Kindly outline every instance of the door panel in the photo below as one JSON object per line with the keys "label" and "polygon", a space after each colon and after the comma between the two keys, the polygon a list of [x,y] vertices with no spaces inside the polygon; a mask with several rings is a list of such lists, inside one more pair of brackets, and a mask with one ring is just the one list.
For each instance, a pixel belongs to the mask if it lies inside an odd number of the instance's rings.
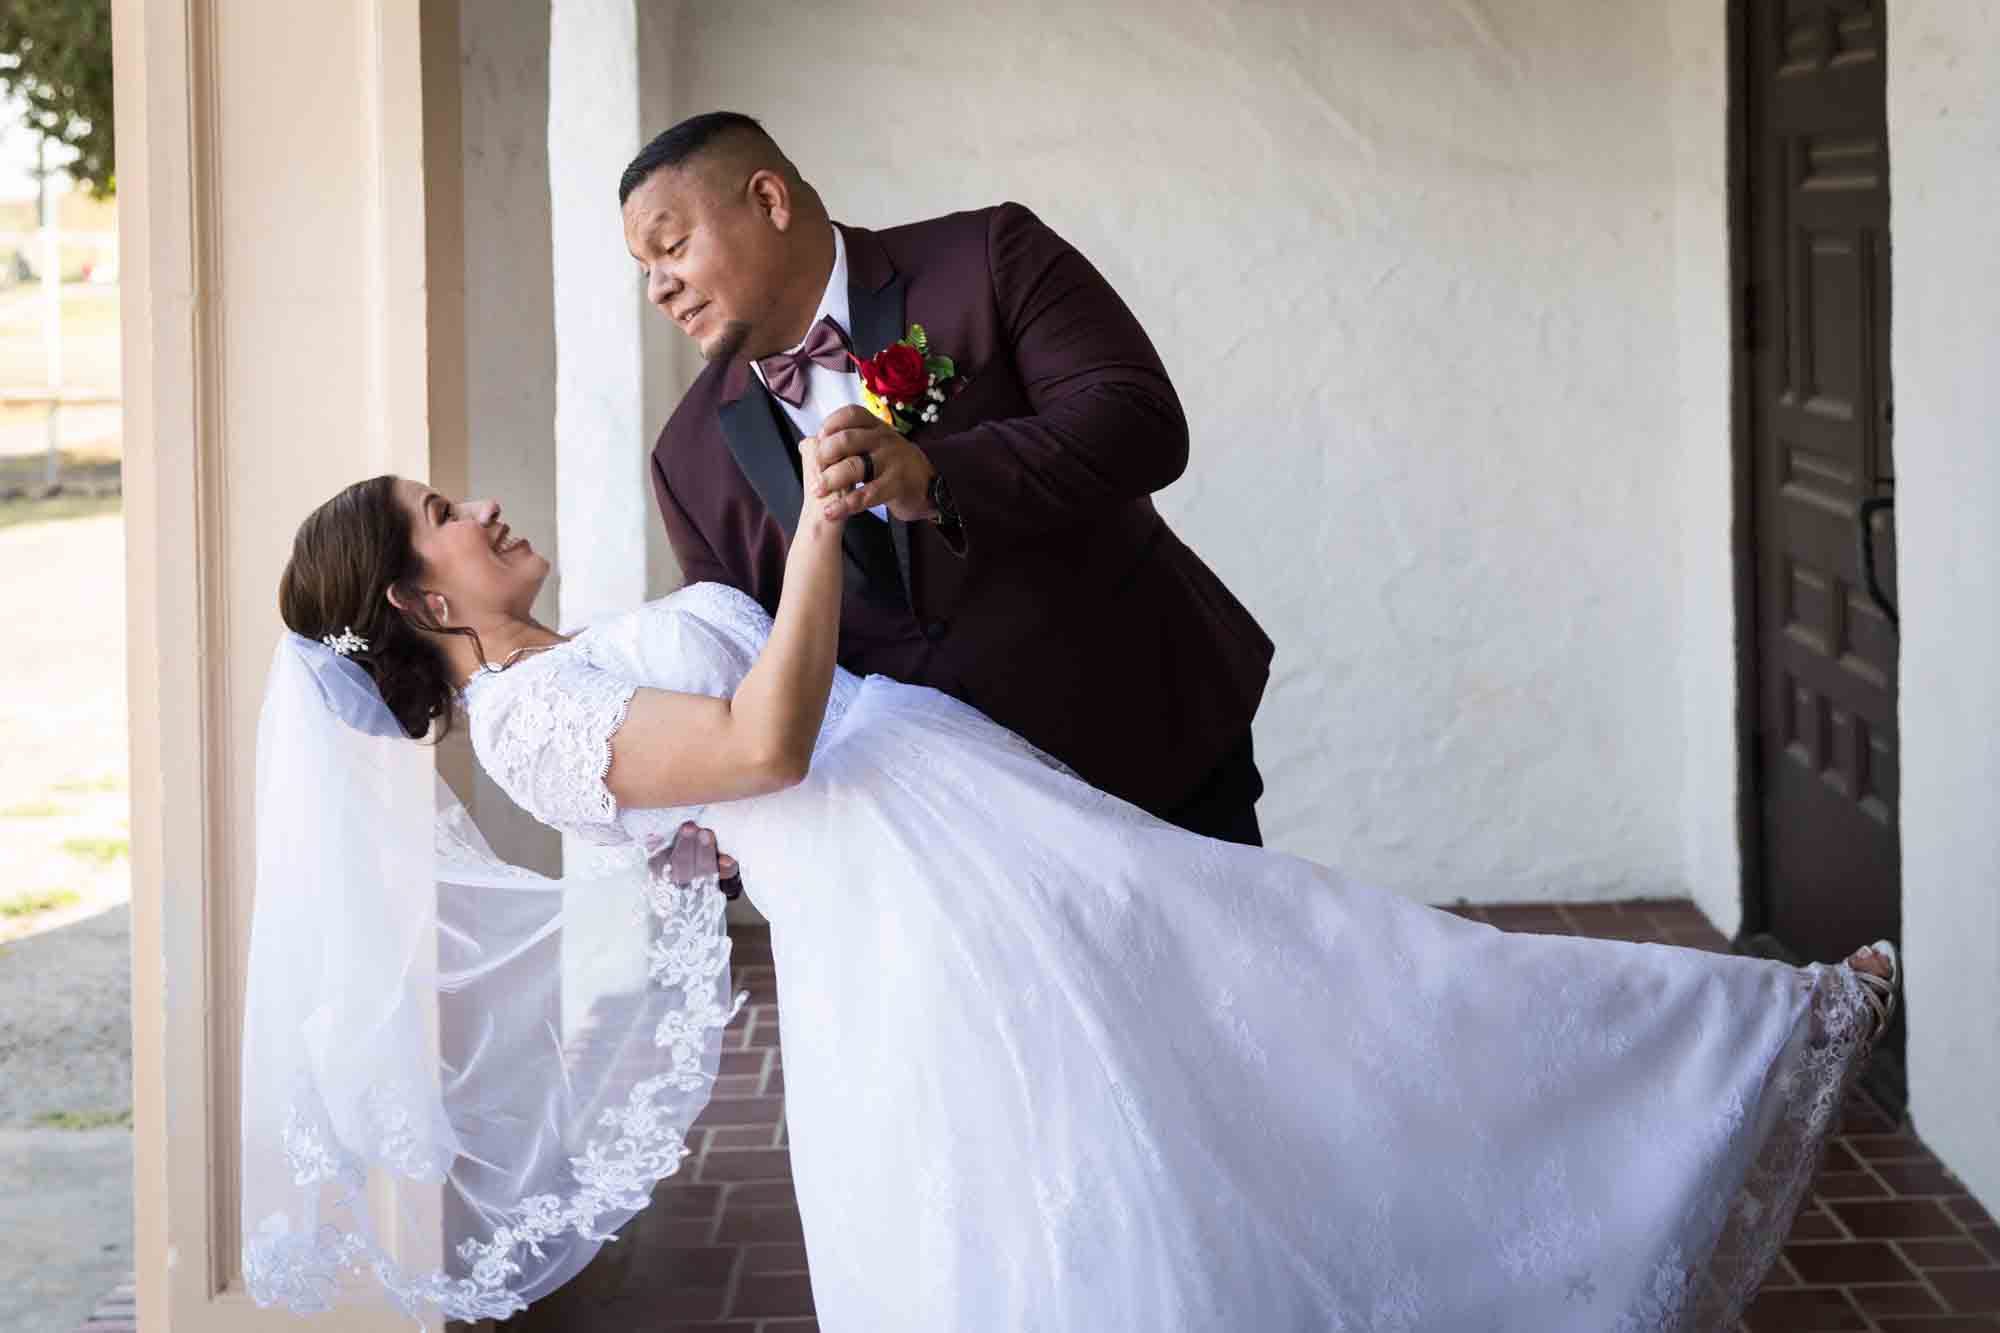
{"label": "door panel", "polygon": [[[1751,279],[1749,436],[1754,471],[1753,546],[1757,591],[1754,667],[1757,692],[1758,878],[1765,929],[1787,953],[1834,960],[1861,944],[1899,931],[1897,640],[1889,615],[1870,596],[1863,574],[1857,508],[1864,499],[1890,495],[1893,482],[1889,369],[1889,172],[1884,92],[1884,0],[1747,0],[1748,249]],[[1878,576],[1894,601],[1893,530],[1887,514],[1874,521]]]}

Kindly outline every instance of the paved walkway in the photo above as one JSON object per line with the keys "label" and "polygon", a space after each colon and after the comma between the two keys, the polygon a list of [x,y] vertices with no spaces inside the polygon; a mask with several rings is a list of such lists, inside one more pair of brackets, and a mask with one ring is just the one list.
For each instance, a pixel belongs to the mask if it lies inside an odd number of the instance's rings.
{"label": "paved walkway", "polygon": [[[129,810],[123,521],[117,514],[0,527],[0,607],[6,608],[8,647],[0,657],[0,905],[18,908],[17,894],[52,895],[64,906],[24,917],[0,912],[0,943],[83,920],[129,900]],[[0,1125],[12,1114],[7,1093],[0,1091]],[[19,966],[0,952],[0,977]],[[97,1102],[72,1101],[67,1109],[95,1109]],[[123,999],[113,1009],[123,1023]]]}
{"label": "paved walkway", "polygon": [[121,1284],[102,1298],[88,1320],[79,1328],[78,1333],[136,1333],[136,1291],[133,1275],[128,1272]]}
{"label": "paved walkway", "polygon": [[[805,1250],[792,1186],[783,1119],[784,1076],[768,932],[747,928],[736,931],[736,980],[753,994],[724,1056],[717,1096],[690,1141],[695,1156],[656,1192],[654,1202],[577,1280],[500,1328],[502,1333],[608,1333],[643,1328],[652,1333],[805,1333],[816,1328]],[[2000,1333],[2000,1229],[1917,1138],[1857,1094],[1784,1256],[1748,1317],[1748,1333],[1818,1333],[1821,1329],[1885,1333]],[[1512,930],[1646,940],[1725,950],[1726,942],[1687,901],[1646,903],[1467,908],[1461,914]]]}
{"label": "paved walkway", "polygon": [[[124,855],[127,827],[122,523],[114,515],[0,527],[0,605],[7,609],[10,650],[0,658],[0,909],[0,978],[0,1330],[45,1333],[72,1328],[132,1265],[132,1140],[129,1128],[59,1128],[115,1122],[130,1109],[129,871]],[[60,905],[46,912],[21,912],[24,897],[52,896]]]}
{"label": "paved walkway", "polygon": [[51,1117],[88,1120],[130,1108],[130,983],[128,910],[123,906],[0,947],[0,1330],[40,1333],[71,1327],[132,1265],[132,1134],[127,1126],[87,1129],[45,1127]]}
{"label": "paved walkway", "polygon": [[0,1130],[0,1328],[12,1333],[48,1333],[73,1327],[113,1285],[132,1269],[132,1137],[126,1128],[88,1130]]}
{"label": "paved walkway", "polygon": [[132,1135],[128,1127],[84,1129],[46,1127],[52,1117],[89,1121],[131,1106],[129,912],[123,905],[0,947],[0,1330],[40,1333],[69,1327],[132,1266]]}

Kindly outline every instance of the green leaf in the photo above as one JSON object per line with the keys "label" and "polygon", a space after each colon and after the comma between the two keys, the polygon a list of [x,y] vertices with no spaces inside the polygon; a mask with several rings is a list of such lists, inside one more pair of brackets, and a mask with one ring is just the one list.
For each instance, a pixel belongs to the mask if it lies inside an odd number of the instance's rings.
{"label": "green leaf", "polygon": [[946,355],[926,358],[926,370],[940,382],[950,380],[955,374],[955,364],[951,358]]}
{"label": "green leaf", "polygon": [[28,131],[76,149],[79,157],[64,170],[100,198],[109,197],[115,189],[111,6],[107,0],[11,0],[0,8],[0,87]]}
{"label": "green leaf", "polygon": [[920,353],[927,353],[927,337],[923,328],[920,324],[913,323],[910,327],[909,337],[905,340]]}

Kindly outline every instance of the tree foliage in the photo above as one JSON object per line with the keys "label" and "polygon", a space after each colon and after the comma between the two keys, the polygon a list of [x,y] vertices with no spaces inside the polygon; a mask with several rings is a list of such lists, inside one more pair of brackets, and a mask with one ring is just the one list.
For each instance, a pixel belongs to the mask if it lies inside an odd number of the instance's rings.
{"label": "tree foliage", "polygon": [[76,160],[63,168],[101,199],[115,189],[111,15],[109,0],[0,0],[0,86],[22,99],[29,129],[76,150]]}

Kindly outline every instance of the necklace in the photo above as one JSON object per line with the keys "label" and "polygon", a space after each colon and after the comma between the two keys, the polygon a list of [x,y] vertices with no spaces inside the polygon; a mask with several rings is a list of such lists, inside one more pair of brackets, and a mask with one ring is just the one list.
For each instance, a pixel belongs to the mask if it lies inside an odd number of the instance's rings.
{"label": "necklace", "polygon": [[458,686],[459,697],[463,700],[473,681],[483,676],[501,673],[524,657],[560,646],[569,642],[568,638],[560,638],[551,643],[525,646],[510,653],[497,665],[490,662],[482,662],[468,678]]}
{"label": "necklace", "polygon": [[537,645],[529,645],[515,650],[506,656],[498,667],[489,667],[488,670],[505,670],[523,657],[551,649],[567,642],[567,639],[559,639],[555,642]]}

